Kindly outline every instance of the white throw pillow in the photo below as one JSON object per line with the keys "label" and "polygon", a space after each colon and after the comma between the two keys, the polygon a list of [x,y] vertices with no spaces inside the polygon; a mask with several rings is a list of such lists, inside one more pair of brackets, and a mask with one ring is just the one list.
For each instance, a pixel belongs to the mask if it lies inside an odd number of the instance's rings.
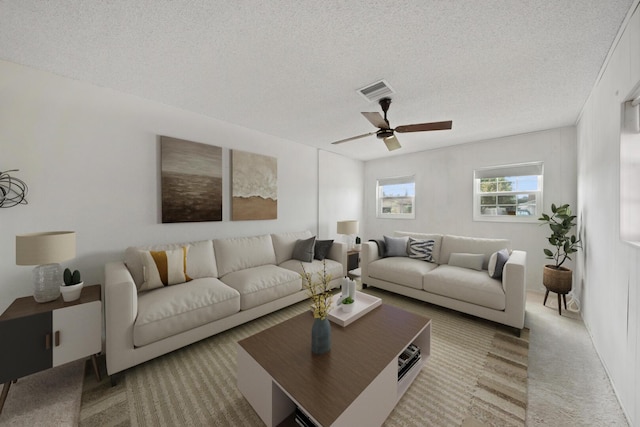
{"label": "white throw pillow", "polygon": [[182,246],[184,247],[172,250],[160,251],[140,251],[140,255],[142,259],[144,280],[139,291],[146,291],[157,288],[186,282],[192,280],[186,273],[186,261],[188,250],[188,246]]}

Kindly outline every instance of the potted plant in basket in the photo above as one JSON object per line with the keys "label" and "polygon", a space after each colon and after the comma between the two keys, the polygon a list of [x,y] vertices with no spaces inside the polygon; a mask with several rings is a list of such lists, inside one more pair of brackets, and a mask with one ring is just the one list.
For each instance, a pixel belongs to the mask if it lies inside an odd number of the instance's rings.
{"label": "potted plant in basket", "polygon": [[60,286],[60,291],[65,302],[75,301],[79,298],[82,290],[83,284],[80,273],[77,269],[72,272],[69,268],[65,268],[63,275],[64,284]]}
{"label": "potted plant in basket", "polygon": [[554,264],[549,264],[544,266],[543,279],[543,283],[547,290],[545,297],[545,301],[549,291],[555,292],[564,296],[571,290],[572,284],[572,270],[561,265],[567,260],[571,260],[570,254],[576,253],[581,247],[581,241],[573,234],[569,234],[571,230],[576,224],[575,222],[576,216],[572,214],[569,204],[558,206],[551,204],[552,216],[543,213],[539,220],[548,225],[551,230],[551,234],[547,239],[553,249],[544,248],[544,252],[547,259],[554,260]]}

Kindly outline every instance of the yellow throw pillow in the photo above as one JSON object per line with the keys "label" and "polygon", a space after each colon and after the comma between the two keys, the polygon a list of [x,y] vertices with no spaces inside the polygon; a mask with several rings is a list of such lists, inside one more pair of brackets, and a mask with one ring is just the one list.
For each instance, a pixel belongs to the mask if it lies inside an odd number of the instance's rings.
{"label": "yellow throw pillow", "polygon": [[186,273],[186,261],[188,250],[188,245],[177,249],[162,251],[140,251],[143,267],[143,272],[144,280],[139,291],[146,291],[165,286],[188,282],[192,279]]}

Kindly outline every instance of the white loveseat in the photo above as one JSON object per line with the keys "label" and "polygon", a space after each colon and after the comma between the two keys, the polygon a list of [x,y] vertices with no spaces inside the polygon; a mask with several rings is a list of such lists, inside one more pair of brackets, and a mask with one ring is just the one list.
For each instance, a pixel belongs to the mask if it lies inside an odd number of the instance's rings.
{"label": "white loveseat", "polygon": [[[315,274],[325,269],[332,277],[331,285],[335,288],[346,274],[347,255],[345,245],[335,241],[330,247],[324,261],[316,259],[303,263],[293,257],[297,242],[308,241],[313,237],[309,231],[236,238],[217,239],[175,244],[127,248],[123,261],[108,263],[105,268],[104,304],[106,337],[105,341],[107,373],[111,375],[156,357],[298,302],[308,297],[303,287],[301,275],[303,264],[306,271]],[[151,251],[167,254],[168,264],[172,265],[177,258],[168,255],[185,250],[182,275],[192,280],[144,291],[152,279],[149,264],[144,261]]]}
{"label": "white loveseat", "polygon": [[[411,238],[415,242],[431,242],[431,262],[409,257],[409,249],[405,255],[397,256],[383,256],[379,250],[378,244],[370,241],[362,244],[361,257],[361,276],[363,285],[376,287],[496,322],[521,330],[524,326],[526,291],[526,251],[512,250],[510,241],[503,239],[489,239],[436,234],[430,234],[396,231],[393,237]],[[492,278],[488,272],[489,262],[493,255],[505,248],[509,256],[503,267],[501,278]],[[475,256],[480,261],[474,266],[470,266],[467,261]]]}

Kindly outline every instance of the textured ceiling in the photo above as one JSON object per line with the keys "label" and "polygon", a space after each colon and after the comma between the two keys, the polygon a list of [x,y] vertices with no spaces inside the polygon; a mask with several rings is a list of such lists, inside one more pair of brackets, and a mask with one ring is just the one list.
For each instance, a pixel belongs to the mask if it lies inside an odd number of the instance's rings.
{"label": "textured ceiling", "polygon": [[[165,103],[276,136],[364,160],[574,124],[622,24],[634,0],[488,0],[344,1],[338,0],[204,1],[151,0],[77,1],[0,0],[0,58]],[[380,110],[356,93],[356,89],[383,78],[396,90],[388,116],[392,126],[453,119],[453,130],[397,135],[404,148],[390,153],[374,135],[337,146],[329,142],[376,130],[359,112]]]}

